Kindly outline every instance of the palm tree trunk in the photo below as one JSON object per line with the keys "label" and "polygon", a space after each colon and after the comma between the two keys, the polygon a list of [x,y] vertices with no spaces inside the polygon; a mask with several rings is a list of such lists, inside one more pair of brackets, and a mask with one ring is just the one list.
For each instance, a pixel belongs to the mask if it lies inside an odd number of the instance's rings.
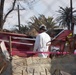
{"label": "palm tree trunk", "polygon": [[68,30],[70,30],[70,22],[67,22]]}
{"label": "palm tree trunk", "polygon": [[71,28],[72,31],[74,31],[74,23],[72,23]]}

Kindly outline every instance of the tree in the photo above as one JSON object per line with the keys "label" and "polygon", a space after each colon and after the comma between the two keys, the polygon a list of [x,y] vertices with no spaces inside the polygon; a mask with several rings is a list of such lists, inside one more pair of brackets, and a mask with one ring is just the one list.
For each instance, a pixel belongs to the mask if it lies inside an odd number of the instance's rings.
{"label": "tree", "polygon": [[29,24],[31,28],[36,28],[34,29],[39,30],[39,26],[42,24],[46,25],[47,29],[53,28],[57,26],[54,25],[56,24],[52,17],[48,17],[47,19],[44,15],[41,15],[37,18],[36,16],[32,17],[31,16],[31,20],[32,21],[28,22],[28,26]]}
{"label": "tree", "polygon": [[25,25],[20,25],[20,31],[19,29],[19,25],[14,25],[17,27],[13,30],[12,31],[23,34],[27,34],[27,32],[29,29],[29,27]]}
{"label": "tree", "polygon": [[[69,7],[65,7],[67,8],[60,7],[60,9],[58,11],[59,15],[56,20],[59,24],[60,25],[64,27],[66,27],[70,30],[72,30],[71,22],[71,8]],[[75,22],[76,20],[76,13],[75,15],[76,10],[73,10],[72,13],[73,11],[73,16],[72,17]]]}
{"label": "tree", "polygon": [[13,11],[16,1],[16,0],[13,1],[13,6],[12,7],[4,17],[3,19],[3,13],[5,0],[1,0],[0,3],[0,29],[3,29],[3,26],[5,22],[7,17],[9,14],[10,13]]}
{"label": "tree", "polygon": [[[32,5],[36,3],[36,2],[40,0],[11,0],[12,1],[13,1],[11,9],[8,11],[6,15],[5,16],[3,10],[4,12],[4,5],[6,0],[2,0],[0,0],[0,29],[3,29],[3,26],[6,21],[6,20],[8,16],[15,8],[16,2],[18,1],[18,2],[23,9],[25,10],[26,8],[22,5],[21,5],[20,1],[22,1],[26,4],[27,4],[29,9],[32,9],[33,6]],[[7,0],[7,1],[11,1],[9,0]]]}
{"label": "tree", "polygon": [[[59,27],[54,25],[56,24],[54,21],[52,17],[49,17],[47,18],[43,15],[41,15],[37,18],[36,16],[32,17],[31,16],[31,21],[28,22],[26,27],[26,25],[20,25],[20,31],[19,29],[19,25],[16,25],[16,29],[13,30],[18,33],[27,34],[28,36],[35,37],[37,36],[39,30],[39,26],[42,24],[45,24],[48,30],[47,31],[48,34],[50,34],[49,31],[51,29]],[[28,26],[28,27],[27,28],[27,26]]]}

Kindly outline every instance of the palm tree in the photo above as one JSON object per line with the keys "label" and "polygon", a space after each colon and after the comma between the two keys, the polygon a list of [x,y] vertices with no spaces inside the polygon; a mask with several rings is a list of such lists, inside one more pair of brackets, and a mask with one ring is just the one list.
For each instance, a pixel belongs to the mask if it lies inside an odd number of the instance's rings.
{"label": "palm tree", "polygon": [[54,25],[56,24],[52,17],[48,17],[47,19],[44,15],[41,15],[37,18],[36,16],[32,17],[31,16],[31,20],[32,21],[28,22],[28,26],[29,24],[31,28],[36,28],[34,29],[39,30],[39,26],[42,24],[46,25],[47,29],[53,28],[57,27]]}
{"label": "palm tree", "polygon": [[[72,30],[71,22],[71,8],[69,7],[65,7],[67,8],[60,7],[60,9],[58,11],[59,15],[56,20],[59,24],[60,25],[64,27],[67,27],[69,29],[67,30]],[[73,11],[73,16],[72,17],[75,22],[76,22],[76,13],[75,15],[76,10],[73,10],[72,13]]]}
{"label": "palm tree", "polygon": [[[54,29],[54,28],[57,28],[58,26],[55,26],[56,23],[55,22],[52,17],[48,17],[47,19],[44,15],[40,15],[38,18],[35,16],[31,18],[31,21],[30,22],[29,21],[27,26],[26,25],[24,26],[24,25],[20,25],[20,30],[19,30],[19,25],[16,25],[16,29],[13,30],[18,33],[26,34],[29,35],[33,37],[33,36],[36,37],[37,34],[39,33],[37,31],[39,31],[39,28],[41,24],[45,24],[47,28],[48,29],[47,32],[48,33],[49,31],[48,31],[49,29]],[[28,27],[27,27],[28,26]]]}
{"label": "palm tree", "polygon": [[15,32],[23,34],[26,34],[29,29],[30,28],[25,25],[20,25],[20,31],[19,29],[19,25],[16,25],[16,28],[14,30]]}

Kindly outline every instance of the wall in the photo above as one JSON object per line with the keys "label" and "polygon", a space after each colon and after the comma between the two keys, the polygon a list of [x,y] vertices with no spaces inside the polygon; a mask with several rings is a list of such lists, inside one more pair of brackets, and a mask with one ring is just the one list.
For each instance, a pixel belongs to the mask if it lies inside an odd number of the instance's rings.
{"label": "wall", "polygon": [[35,57],[23,58],[16,56],[13,57],[12,65],[13,67],[12,66],[13,74],[14,75],[50,75],[51,61],[51,60],[49,57],[48,59],[46,58],[47,59],[43,58]]}
{"label": "wall", "polygon": [[2,75],[76,75],[76,55],[71,54],[69,55],[65,55],[53,58],[54,59],[46,58],[47,59],[36,57],[32,57],[26,58],[15,56],[14,56],[12,61],[10,65],[9,63],[9,67],[6,69],[5,73],[4,71]]}

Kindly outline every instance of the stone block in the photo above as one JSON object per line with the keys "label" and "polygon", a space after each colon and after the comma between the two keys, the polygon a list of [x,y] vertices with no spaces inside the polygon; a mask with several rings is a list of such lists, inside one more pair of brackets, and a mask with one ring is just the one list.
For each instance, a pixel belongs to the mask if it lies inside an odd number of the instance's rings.
{"label": "stone block", "polygon": [[28,73],[33,73],[34,69],[35,68],[31,66],[27,66],[26,71]]}
{"label": "stone block", "polygon": [[27,67],[29,65],[32,65],[32,57],[28,57],[30,58],[26,58]]}
{"label": "stone block", "polygon": [[32,61],[34,65],[41,63],[40,62],[40,58],[38,57],[32,57]]}

